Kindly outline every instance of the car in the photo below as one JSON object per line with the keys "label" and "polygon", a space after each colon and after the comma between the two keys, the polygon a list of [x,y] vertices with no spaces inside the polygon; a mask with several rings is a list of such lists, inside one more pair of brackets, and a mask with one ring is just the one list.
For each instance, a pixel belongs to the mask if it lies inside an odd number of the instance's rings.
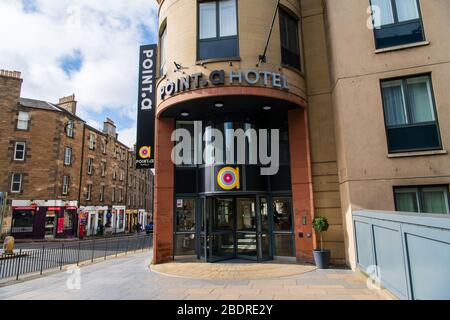
{"label": "car", "polygon": [[154,223],[151,223],[145,226],[145,230],[146,234],[149,234],[153,232],[154,225],[152,224]]}

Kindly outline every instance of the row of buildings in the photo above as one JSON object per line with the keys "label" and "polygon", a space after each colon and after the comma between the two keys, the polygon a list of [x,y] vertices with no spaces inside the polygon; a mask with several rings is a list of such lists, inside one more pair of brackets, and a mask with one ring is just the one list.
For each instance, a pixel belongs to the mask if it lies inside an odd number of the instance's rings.
{"label": "row of buildings", "polygon": [[17,238],[29,238],[33,239],[75,237],[80,232],[84,235],[92,235],[108,231],[113,233],[130,232],[138,222],[143,226],[151,220],[153,175],[150,170],[135,170],[135,151],[119,141],[114,122],[110,119],[105,120],[103,130],[99,130],[88,125],[84,120],[77,116],[77,103],[74,95],[61,98],[58,103],[53,103],[20,97],[22,81],[20,73],[0,70],[0,192],[8,193],[7,207],[3,221],[2,234],[10,234]]}
{"label": "row of buildings", "polygon": [[[311,224],[315,216],[328,218],[330,227],[324,238],[324,246],[331,250],[332,263],[356,266],[355,239],[352,213],[356,210],[408,211],[415,215],[431,213],[449,217],[450,154],[450,96],[448,88],[450,77],[450,2],[446,0],[201,0],[159,0],[159,78],[157,83],[155,212],[154,263],[169,261],[179,256],[191,255],[207,261],[241,258],[260,261],[280,258],[311,262],[313,249],[319,246]],[[176,128],[184,128],[194,133],[194,121],[202,121],[206,137],[213,128],[223,132],[228,128],[260,128],[280,130],[280,168],[276,175],[262,177],[259,165],[186,164],[167,166],[171,158],[171,132]],[[241,181],[230,186],[219,180]],[[231,139],[225,138],[226,149]]]}

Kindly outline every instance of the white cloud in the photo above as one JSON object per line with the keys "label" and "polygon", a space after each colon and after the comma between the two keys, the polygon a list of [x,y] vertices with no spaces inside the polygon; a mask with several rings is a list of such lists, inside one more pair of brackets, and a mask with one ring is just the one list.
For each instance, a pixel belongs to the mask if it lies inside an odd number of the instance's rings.
{"label": "white cloud", "polygon": [[[104,1],[82,0],[0,0],[0,38],[2,42],[0,49],[0,68],[21,71],[24,82],[21,96],[57,102],[59,97],[75,93],[79,104],[78,108],[81,116],[94,113],[105,112],[105,108],[128,119],[130,131],[123,130],[124,134],[130,134],[134,126],[137,90],[138,47],[142,44],[149,41],[144,39],[143,26],[152,34],[156,34],[157,5],[155,0],[112,0]],[[63,59],[73,55],[78,51],[83,60],[80,70],[69,75],[63,69],[61,65]],[[32,5],[37,10],[24,10],[24,2]]]}
{"label": "white cloud", "polygon": [[119,136],[119,140],[130,148],[132,149],[136,141],[136,134],[137,130],[136,126],[134,126],[132,127],[127,129],[121,130],[118,131]]}

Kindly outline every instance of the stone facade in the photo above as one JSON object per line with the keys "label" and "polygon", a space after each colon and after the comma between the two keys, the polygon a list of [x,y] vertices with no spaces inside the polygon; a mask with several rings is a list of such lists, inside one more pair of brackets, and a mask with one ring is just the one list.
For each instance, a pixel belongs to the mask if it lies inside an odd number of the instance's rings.
{"label": "stone facade", "polygon": [[[30,204],[37,200],[49,202],[56,206],[76,203],[79,207],[88,206],[126,206],[128,193],[141,200],[134,205],[150,213],[151,208],[152,176],[150,171],[143,172],[134,170],[134,158],[129,156],[133,151],[118,140],[114,123],[110,118],[106,120],[102,131],[92,128],[76,115],[76,101],[74,95],[61,98],[57,104],[20,97],[22,80],[18,72],[0,71],[0,148],[4,151],[0,153],[0,190],[8,193],[9,204],[13,201],[28,201]],[[25,155],[23,160],[15,160],[15,150],[17,142],[25,144]],[[140,189],[128,188],[128,176],[138,176]],[[20,190],[12,190],[12,174],[21,174]],[[10,232],[11,207],[6,213],[7,220],[4,225],[3,232]],[[28,120],[18,125],[25,113]]]}

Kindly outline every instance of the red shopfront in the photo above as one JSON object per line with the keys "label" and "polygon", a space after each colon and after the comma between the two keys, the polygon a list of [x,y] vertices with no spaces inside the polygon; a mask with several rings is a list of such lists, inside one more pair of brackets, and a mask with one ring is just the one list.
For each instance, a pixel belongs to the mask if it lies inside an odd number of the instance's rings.
{"label": "red shopfront", "polygon": [[77,233],[77,207],[71,206],[44,206],[33,205],[29,206],[12,206],[12,218],[11,235],[18,239],[42,239],[65,238],[75,237]]}

